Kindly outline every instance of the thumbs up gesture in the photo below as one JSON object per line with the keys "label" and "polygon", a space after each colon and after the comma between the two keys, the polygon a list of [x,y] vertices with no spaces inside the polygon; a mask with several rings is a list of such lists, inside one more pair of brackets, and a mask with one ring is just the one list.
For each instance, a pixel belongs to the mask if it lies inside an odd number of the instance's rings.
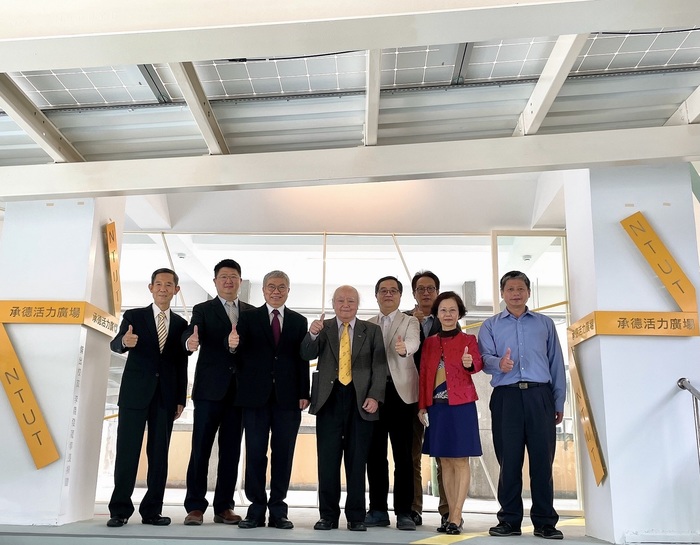
{"label": "thumbs up gesture", "polygon": [[466,346],[464,352],[462,356],[462,361],[463,367],[468,368],[472,367],[473,363],[473,358],[471,354],[469,354],[469,350],[468,346]]}
{"label": "thumbs up gesture", "polygon": [[407,356],[407,351],[405,342],[401,335],[399,335],[395,344],[395,349],[398,354],[403,357]]}
{"label": "thumbs up gesture", "polygon": [[135,347],[138,341],[138,335],[133,333],[133,326],[129,325],[127,332],[124,335],[122,339],[123,346],[127,348],[131,348]]}
{"label": "thumbs up gesture", "polygon": [[189,337],[186,343],[188,350],[192,352],[197,351],[199,347],[199,343],[198,326],[195,325],[193,334]]}
{"label": "thumbs up gesture", "polygon": [[514,366],[514,362],[511,358],[511,350],[509,347],[506,351],[505,355],[501,358],[499,366],[502,372],[507,373],[512,370]]}
{"label": "thumbs up gesture", "polygon": [[313,321],[310,326],[309,331],[312,335],[318,335],[323,328],[323,321],[325,317],[325,313],[322,313],[319,319]]}
{"label": "thumbs up gesture", "polygon": [[228,337],[228,345],[230,350],[234,351],[238,347],[240,339],[239,335],[236,329],[235,323],[232,327],[231,332]]}

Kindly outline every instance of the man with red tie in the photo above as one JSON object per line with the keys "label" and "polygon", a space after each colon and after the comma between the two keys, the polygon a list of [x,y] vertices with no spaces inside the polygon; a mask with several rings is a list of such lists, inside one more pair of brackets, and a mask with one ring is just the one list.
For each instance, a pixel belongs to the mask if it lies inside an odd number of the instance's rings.
{"label": "man with red tie", "polygon": [[[287,518],[288,507],[285,501],[291,476],[294,451],[302,413],[309,405],[309,364],[300,354],[300,345],[307,332],[307,318],[285,306],[290,290],[290,282],[286,273],[276,270],[265,275],[262,288],[265,305],[242,313],[236,326],[228,336],[229,349],[237,354],[237,368],[238,392],[235,404],[242,408],[246,448],[245,492],[250,504],[245,518],[239,524],[239,528],[245,529],[265,527],[266,512],[270,512],[268,526],[280,529],[291,529],[295,525]],[[267,455],[269,445],[271,449],[271,475],[269,500],[266,491]]]}

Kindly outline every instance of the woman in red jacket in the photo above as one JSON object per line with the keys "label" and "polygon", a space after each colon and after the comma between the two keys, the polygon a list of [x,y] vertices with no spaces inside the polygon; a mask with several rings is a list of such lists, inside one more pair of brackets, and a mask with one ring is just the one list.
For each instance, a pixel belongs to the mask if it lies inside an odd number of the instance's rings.
{"label": "woman in red jacket", "polygon": [[460,296],[453,292],[444,292],[439,295],[433,305],[431,313],[440,321],[442,329],[439,333],[428,338],[423,342],[420,369],[419,396],[419,417],[426,427],[423,452],[441,460],[442,479],[449,508],[449,515],[445,533],[453,535],[459,534],[462,529],[462,509],[468,493],[470,478],[469,457],[482,455],[475,401],[478,397],[471,375],[482,370],[483,365],[475,336],[463,333],[458,321],[467,313]]}

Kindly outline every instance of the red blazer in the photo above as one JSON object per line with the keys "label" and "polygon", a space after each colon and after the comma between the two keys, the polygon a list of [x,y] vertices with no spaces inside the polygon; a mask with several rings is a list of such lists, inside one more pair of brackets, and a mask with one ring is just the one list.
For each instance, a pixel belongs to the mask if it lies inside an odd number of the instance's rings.
{"label": "red blazer", "polygon": [[[460,332],[454,337],[441,337],[434,335],[427,338],[422,345],[419,388],[419,408],[424,409],[433,404],[433,394],[435,377],[442,352],[444,351],[446,376],[449,405],[458,405],[476,401],[478,397],[471,375],[482,370],[483,364],[475,336]],[[473,358],[473,371],[467,371],[462,364],[462,358],[466,346]]]}

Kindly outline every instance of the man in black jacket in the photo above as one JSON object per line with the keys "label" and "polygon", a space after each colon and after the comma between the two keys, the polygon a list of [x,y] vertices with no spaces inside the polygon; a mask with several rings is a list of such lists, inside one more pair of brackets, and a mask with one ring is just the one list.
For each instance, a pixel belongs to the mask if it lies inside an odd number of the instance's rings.
{"label": "man in black jacket", "polygon": [[201,525],[209,502],[206,498],[208,465],[215,437],[218,431],[219,460],[213,503],[215,523],[238,524],[242,518],[233,511],[235,505],[234,498],[240,454],[242,431],[241,409],[235,406],[236,387],[235,374],[235,355],[230,352],[227,345],[227,339],[241,312],[253,306],[238,301],[238,292],[241,282],[241,267],[235,260],[226,259],[216,264],[214,281],[218,297],[194,306],[190,324],[182,337],[183,345],[191,352],[199,349],[199,353],[191,397],[194,403],[192,447],[187,474],[187,490],[185,500],[185,508],[188,513],[184,521],[185,525]]}
{"label": "man in black jacket", "polygon": [[159,526],[170,525],[171,519],[161,515],[168,468],[168,450],[174,420],[180,416],[186,403],[187,377],[187,353],[179,340],[188,325],[185,319],[170,311],[170,301],[179,290],[177,273],[169,269],[158,269],[153,273],[149,286],[154,302],[147,307],[129,310],[124,313],[119,332],[109,346],[116,353],[128,353],[119,393],[119,418],[114,476],[115,486],[109,505],[110,517],[107,527],[122,527],[135,510],[131,498],[135,484],[144,431],[147,423],[148,431],[146,454],[148,459],[147,490],[139,508],[143,523]]}
{"label": "man in black jacket", "polygon": [[[272,271],[264,277],[262,289],[265,301],[263,306],[242,313],[236,327],[229,336],[229,348],[238,354],[237,370],[238,390],[236,405],[243,408],[243,422],[246,439],[245,491],[250,505],[245,519],[239,523],[239,528],[256,528],[264,526],[266,513],[269,509],[269,526],[281,529],[292,529],[294,524],[287,518],[288,507],[285,501],[291,476],[294,450],[301,419],[301,412],[309,406],[309,364],[300,354],[300,347],[308,326],[306,318],[285,306],[290,286],[289,277],[283,271]],[[268,444],[271,448],[271,472],[269,501],[266,492],[267,455]]]}

